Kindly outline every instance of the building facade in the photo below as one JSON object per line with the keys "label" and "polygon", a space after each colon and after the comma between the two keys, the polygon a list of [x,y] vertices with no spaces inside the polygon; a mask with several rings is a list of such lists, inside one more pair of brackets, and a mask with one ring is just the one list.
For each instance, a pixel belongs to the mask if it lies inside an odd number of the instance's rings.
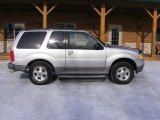
{"label": "building facade", "polygon": [[154,54],[156,45],[160,42],[160,25],[158,21],[160,15],[158,11],[160,7],[160,2],[152,0],[153,1],[147,0],[87,0],[65,0],[67,1],[59,0],[12,0],[6,0],[4,1],[0,1],[0,53],[9,52],[12,43],[19,31],[27,29],[81,29],[86,30],[92,33],[96,37],[105,42],[109,44],[126,46],[143,50],[144,53],[150,55]]}

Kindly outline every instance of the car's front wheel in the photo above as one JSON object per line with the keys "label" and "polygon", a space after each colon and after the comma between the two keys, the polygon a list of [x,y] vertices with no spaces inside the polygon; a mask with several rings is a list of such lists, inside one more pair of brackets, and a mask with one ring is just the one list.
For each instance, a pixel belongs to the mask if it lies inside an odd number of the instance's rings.
{"label": "car's front wheel", "polygon": [[111,81],[118,84],[128,84],[133,79],[134,75],[134,70],[131,64],[130,64],[126,62],[119,62],[115,64],[111,67],[110,76]]}
{"label": "car's front wheel", "polygon": [[29,69],[29,77],[31,81],[35,84],[39,85],[43,85],[48,83],[52,80],[52,76],[53,72],[52,68],[48,63],[39,61],[40,62],[36,62],[31,65]]}

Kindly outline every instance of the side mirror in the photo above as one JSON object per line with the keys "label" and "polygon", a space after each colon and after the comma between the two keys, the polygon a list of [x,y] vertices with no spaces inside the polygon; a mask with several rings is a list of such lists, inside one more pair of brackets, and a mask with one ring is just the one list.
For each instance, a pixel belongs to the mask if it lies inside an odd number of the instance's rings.
{"label": "side mirror", "polygon": [[96,43],[94,46],[94,49],[97,50],[102,50],[103,48],[101,44],[100,43]]}

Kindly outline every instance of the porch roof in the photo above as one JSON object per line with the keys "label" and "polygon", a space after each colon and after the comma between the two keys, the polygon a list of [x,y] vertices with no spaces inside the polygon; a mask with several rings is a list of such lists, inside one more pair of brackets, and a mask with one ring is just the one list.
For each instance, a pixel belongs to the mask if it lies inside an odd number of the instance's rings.
{"label": "porch roof", "polygon": [[[106,2],[106,6],[110,6],[109,7],[114,5],[121,7],[121,6],[123,7],[140,8],[145,8],[143,7],[151,9],[155,7],[160,8],[160,0],[103,0]],[[26,9],[27,8],[32,9],[33,7],[32,2],[36,2],[36,4],[41,5],[43,2],[43,0],[11,0],[13,1],[9,0],[0,0],[0,9],[8,9],[6,8],[12,9],[10,8],[18,9],[22,8]],[[98,7],[99,6],[100,8],[102,0],[47,0],[48,7],[49,6],[53,5],[58,2],[62,6],[67,6],[71,8],[72,8],[72,6],[78,7],[77,8],[78,9],[82,8],[80,7],[78,6],[84,6],[83,8],[88,8],[88,4],[89,6],[91,2],[92,3]]]}
{"label": "porch roof", "polygon": [[133,0],[133,1],[146,2],[160,2],[160,0]]}

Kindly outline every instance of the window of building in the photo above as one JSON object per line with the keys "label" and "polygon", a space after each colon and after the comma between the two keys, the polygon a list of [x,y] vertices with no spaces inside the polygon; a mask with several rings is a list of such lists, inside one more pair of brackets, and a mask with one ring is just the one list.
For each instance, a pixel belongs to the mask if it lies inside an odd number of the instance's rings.
{"label": "window of building", "polygon": [[70,32],[68,38],[69,36],[69,48],[72,49],[94,49],[94,46],[97,42],[95,39],[88,34],[84,33],[78,33],[80,32],[74,33],[76,32]]}
{"label": "window of building", "polygon": [[47,33],[45,32],[25,32],[21,37],[18,43],[17,48],[22,49],[36,49],[40,48],[43,41],[44,40]]}
{"label": "window of building", "polygon": [[117,28],[113,28],[112,31],[112,45],[118,45],[119,43],[119,32]]}
{"label": "window of building", "polygon": [[8,23],[4,25],[5,29],[5,39],[11,39],[11,40],[15,38],[18,34],[20,31],[25,29],[25,24],[23,23]]}
{"label": "window of building", "polygon": [[64,49],[65,47],[65,41],[64,36],[65,38],[65,33],[63,32],[56,31],[52,33],[47,46],[49,49]]}
{"label": "window of building", "polygon": [[72,23],[56,23],[54,26],[55,29],[76,29],[76,24]]}
{"label": "window of building", "polygon": [[120,25],[111,25],[113,24],[109,25],[109,33],[108,38],[109,36],[108,40],[109,38],[109,44],[114,45],[122,45],[122,26]]}

